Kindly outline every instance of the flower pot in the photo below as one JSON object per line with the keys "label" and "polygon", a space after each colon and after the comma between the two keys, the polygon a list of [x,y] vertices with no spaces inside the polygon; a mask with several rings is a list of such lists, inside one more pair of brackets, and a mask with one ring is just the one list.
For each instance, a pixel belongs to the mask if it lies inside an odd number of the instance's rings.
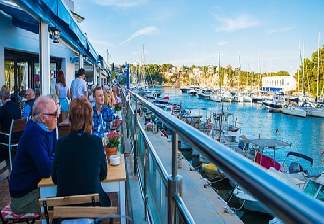
{"label": "flower pot", "polygon": [[117,147],[113,147],[109,148],[110,147],[105,147],[106,155],[108,159],[111,155],[116,155],[118,151]]}

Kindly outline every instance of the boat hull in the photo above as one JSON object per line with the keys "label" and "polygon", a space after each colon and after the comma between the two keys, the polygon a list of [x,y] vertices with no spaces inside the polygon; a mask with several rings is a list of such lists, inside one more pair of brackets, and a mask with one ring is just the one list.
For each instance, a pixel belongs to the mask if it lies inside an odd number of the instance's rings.
{"label": "boat hull", "polygon": [[296,116],[303,117],[305,118],[306,116],[306,111],[303,110],[290,107],[286,108],[285,106],[283,109],[282,107],[282,113],[284,114]]}

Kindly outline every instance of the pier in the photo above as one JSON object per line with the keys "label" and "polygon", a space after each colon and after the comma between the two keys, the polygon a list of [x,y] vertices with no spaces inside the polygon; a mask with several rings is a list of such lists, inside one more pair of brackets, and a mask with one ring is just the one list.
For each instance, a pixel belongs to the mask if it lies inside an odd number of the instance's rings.
{"label": "pier", "polygon": [[[197,223],[243,223],[228,206],[226,202],[210,187],[206,181],[198,172],[192,171],[190,163],[184,159],[180,159],[181,166],[178,170],[178,174],[182,176],[183,196],[182,194],[183,199],[186,204],[188,209],[196,222]],[[168,173],[172,173],[172,143],[165,137],[161,136],[161,132],[155,133],[145,131],[148,137],[166,169]],[[144,127],[144,121],[140,122]]]}

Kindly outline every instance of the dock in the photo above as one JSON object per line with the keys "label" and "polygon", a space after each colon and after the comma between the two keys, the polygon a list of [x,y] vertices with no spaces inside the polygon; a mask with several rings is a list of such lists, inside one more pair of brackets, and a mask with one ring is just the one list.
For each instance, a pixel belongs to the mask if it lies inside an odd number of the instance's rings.
{"label": "dock", "polygon": [[[220,223],[243,224],[243,223],[220,196],[209,186],[205,187],[207,182],[199,173],[190,169],[191,165],[187,160],[183,159],[181,160],[182,166],[178,170],[178,174],[183,177],[183,193],[182,197],[187,207],[196,223]],[[172,147],[172,143],[166,137],[162,136],[160,132],[156,133],[146,131],[146,133],[163,164],[168,173],[171,174],[172,161],[171,157]],[[140,123],[144,126],[144,122]]]}

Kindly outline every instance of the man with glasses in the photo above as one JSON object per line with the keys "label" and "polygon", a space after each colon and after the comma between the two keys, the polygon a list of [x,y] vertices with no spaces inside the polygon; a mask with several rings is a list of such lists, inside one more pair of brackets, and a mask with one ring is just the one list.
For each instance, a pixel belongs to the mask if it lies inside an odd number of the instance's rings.
{"label": "man with glasses", "polygon": [[35,101],[32,112],[32,119],[28,121],[25,129],[19,143],[15,160],[13,164],[13,169],[10,176],[9,185],[11,200],[11,208],[15,213],[39,212],[39,205],[38,201],[39,197],[38,182],[43,178],[50,177],[52,169],[52,165],[54,158],[54,152],[56,144],[56,133],[57,119],[59,115],[58,107],[54,101],[54,100],[47,96],[41,96]]}
{"label": "man with glasses", "polygon": [[23,119],[24,118],[29,118],[31,116],[32,110],[34,104],[35,98],[35,93],[33,89],[29,88],[30,89],[27,89],[25,94],[26,100],[26,102],[25,102],[22,114]]}

